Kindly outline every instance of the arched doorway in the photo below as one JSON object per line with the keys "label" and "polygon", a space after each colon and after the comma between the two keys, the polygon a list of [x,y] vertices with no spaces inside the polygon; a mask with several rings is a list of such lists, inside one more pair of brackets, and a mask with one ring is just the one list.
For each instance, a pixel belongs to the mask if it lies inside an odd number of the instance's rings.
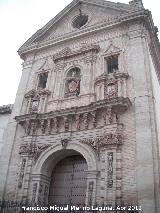
{"label": "arched doorway", "polygon": [[78,205],[84,205],[85,203],[86,196],[87,182],[87,176],[86,174],[87,168],[88,170],[86,161],[82,155],[76,154],[77,155],[68,156],[58,162],[54,168],[51,177],[50,187],[48,200],[50,204],[58,204],[65,205],[63,204]]}

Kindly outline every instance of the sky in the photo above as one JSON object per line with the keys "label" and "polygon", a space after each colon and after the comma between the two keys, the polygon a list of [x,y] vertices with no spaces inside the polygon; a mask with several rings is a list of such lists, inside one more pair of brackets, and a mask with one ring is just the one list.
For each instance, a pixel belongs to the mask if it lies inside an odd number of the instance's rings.
{"label": "sky", "polygon": [[[0,106],[14,103],[20,79],[22,72],[22,67],[21,65],[23,61],[20,58],[17,52],[20,46],[39,29],[43,27],[46,23],[59,13],[63,8],[69,4],[73,0],[0,0],[0,55]],[[143,0],[144,7],[152,12],[154,23],[160,30],[159,6],[156,0]],[[119,0],[119,2],[125,3],[129,3],[129,0]]]}

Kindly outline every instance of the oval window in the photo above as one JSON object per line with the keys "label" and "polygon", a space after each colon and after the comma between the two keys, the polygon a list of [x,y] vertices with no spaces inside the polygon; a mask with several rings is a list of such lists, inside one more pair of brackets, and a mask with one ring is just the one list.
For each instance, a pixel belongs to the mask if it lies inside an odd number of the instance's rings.
{"label": "oval window", "polygon": [[80,29],[81,27],[85,25],[88,21],[88,16],[86,15],[81,15],[83,14],[80,15],[74,19],[73,23],[73,27],[76,28]]}

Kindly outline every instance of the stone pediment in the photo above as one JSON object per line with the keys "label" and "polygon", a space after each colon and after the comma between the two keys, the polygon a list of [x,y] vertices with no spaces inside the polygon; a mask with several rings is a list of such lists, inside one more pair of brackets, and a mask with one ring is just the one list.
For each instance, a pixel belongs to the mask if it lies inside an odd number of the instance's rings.
{"label": "stone pediment", "polygon": [[[138,9],[132,4],[126,4],[110,2],[103,0],[74,0],[63,10],[54,18],[50,21],[41,29],[36,32],[19,50],[19,54],[25,47],[29,47],[29,46],[33,47],[34,44],[41,43],[69,34],[69,33],[78,32],[82,30],[87,28],[92,27],[98,24],[104,23],[110,20],[116,19],[122,15],[126,15],[131,13],[129,12],[133,12]],[[77,29],[78,28],[73,27],[73,23],[75,19],[75,18],[80,15],[86,15],[88,18],[86,24],[83,26]]]}
{"label": "stone pediment", "polygon": [[117,47],[111,43],[107,49],[104,54],[107,55],[116,54],[121,52],[121,49]]}

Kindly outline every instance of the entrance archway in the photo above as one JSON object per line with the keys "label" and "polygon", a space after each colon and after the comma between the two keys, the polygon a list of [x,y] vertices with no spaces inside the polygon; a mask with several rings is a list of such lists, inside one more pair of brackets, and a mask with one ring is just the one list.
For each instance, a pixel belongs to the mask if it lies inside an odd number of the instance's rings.
{"label": "entrance archway", "polygon": [[85,203],[87,184],[87,176],[86,172],[87,170],[87,164],[85,159],[80,155],[73,155],[65,158],[58,162],[54,169],[53,170],[51,177],[50,187],[48,201],[49,199],[49,203],[54,204],[59,204],[63,205],[67,204],[74,205],[84,205]]}
{"label": "entrance archway", "polygon": [[[85,162],[87,166],[87,169],[83,169],[84,172],[85,170],[86,180],[86,190],[85,197],[83,204],[84,205],[84,201],[86,205],[88,205],[88,203],[93,204],[96,202],[96,195],[97,173],[98,175],[97,166],[97,157],[93,149],[92,149],[87,145],[82,143],[71,141],[65,149],[63,149],[62,145],[58,143],[50,147],[43,152],[42,152],[33,168],[32,175],[32,184],[30,190],[31,197],[31,201],[36,203],[43,204],[43,205],[48,203],[48,199],[50,196],[51,198],[50,188],[51,181],[53,174],[53,172],[58,164],[65,159],[72,156],[80,156]],[[53,203],[51,199],[50,197],[50,203],[51,202]],[[78,165],[78,161],[77,159],[77,163]]]}

